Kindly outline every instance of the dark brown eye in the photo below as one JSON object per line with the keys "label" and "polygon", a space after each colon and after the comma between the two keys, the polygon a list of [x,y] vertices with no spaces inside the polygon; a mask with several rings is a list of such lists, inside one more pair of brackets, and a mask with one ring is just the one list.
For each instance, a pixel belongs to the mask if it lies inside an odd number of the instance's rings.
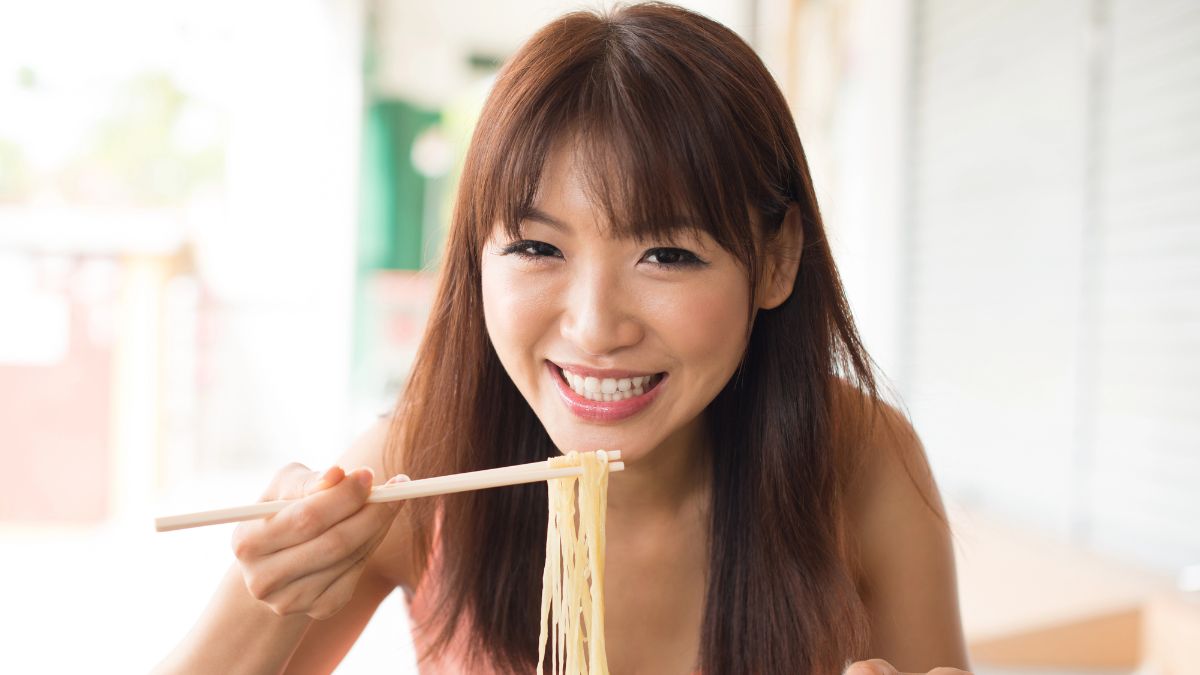
{"label": "dark brown eye", "polygon": [[501,251],[501,255],[515,254],[522,258],[531,259],[554,257],[562,257],[561,252],[555,247],[540,241],[528,240],[521,240],[506,245]]}
{"label": "dark brown eye", "polygon": [[694,266],[699,266],[707,264],[692,253],[684,249],[669,247],[661,247],[648,250],[643,259],[652,264],[662,267],[672,267],[676,268]]}

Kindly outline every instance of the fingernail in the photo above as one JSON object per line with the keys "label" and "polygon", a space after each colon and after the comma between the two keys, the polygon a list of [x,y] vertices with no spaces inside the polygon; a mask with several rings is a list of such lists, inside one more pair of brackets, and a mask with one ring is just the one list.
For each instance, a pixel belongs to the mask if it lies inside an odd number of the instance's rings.
{"label": "fingernail", "polygon": [[373,471],[368,467],[363,467],[356,471],[356,478],[364,488],[369,488],[373,485],[374,477]]}
{"label": "fingernail", "polygon": [[327,488],[335,484],[334,478],[340,470],[340,466],[334,465],[327,470],[322,476],[318,482],[317,487],[318,490]]}
{"label": "fingernail", "polygon": [[402,482],[408,481],[411,479],[405,474],[397,474],[388,480],[384,485],[390,485]]}

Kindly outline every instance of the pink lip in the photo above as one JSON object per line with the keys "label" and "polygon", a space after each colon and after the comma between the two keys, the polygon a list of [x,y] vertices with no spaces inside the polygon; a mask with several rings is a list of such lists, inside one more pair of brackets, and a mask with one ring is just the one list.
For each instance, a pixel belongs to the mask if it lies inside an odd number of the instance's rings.
{"label": "pink lip", "polygon": [[[665,375],[654,387],[640,396],[612,402],[595,401],[582,397],[572,390],[560,374],[556,365],[547,360],[546,365],[549,373],[557,388],[559,395],[569,409],[577,416],[588,421],[607,422],[619,421],[635,415],[654,401],[669,377]],[[623,372],[613,371],[577,370],[573,366],[569,369],[584,375],[593,372]],[[604,377],[615,377],[612,375],[604,375]]]}

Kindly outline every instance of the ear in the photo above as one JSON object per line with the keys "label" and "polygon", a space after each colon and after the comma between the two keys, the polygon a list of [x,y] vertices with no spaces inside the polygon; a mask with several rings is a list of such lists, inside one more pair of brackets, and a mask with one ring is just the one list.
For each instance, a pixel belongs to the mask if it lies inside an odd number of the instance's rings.
{"label": "ear", "polygon": [[763,276],[759,285],[757,307],[763,309],[772,309],[782,304],[792,293],[801,257],[804,240],[803,226],[799,207],[795,202],[789,205],[779,230],[773,238],[766,243],[765,250]]}

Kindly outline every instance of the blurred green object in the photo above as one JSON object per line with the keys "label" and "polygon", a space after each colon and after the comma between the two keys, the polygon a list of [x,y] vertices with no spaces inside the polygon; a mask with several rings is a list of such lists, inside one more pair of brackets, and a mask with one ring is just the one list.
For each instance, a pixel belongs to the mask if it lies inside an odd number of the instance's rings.
{"label": "blurred green object", "polygon": [[436,188],[413,164],[413,147],[420,135],[440,122],[441,115],[399,99],[378,98],[367,105],[363,124],[353,354],[351,387],[358,405],[376,413],[386,410],[402,385],[422,331],[424,312],[411,307],[424,307],[426,293],[417,290],[425,275],[420,273],[426,258],[426,249],[437,245],[425,239],[438,233],[426,233],[427,211],[440,209]]}
{"label": "blurred green object", "polygon": [[414,141],[423,131],[439,122],[439,112],[426,110],[402,100],[379,99],[368,104],[363,132],[363,140],[358,258],[360,274],[377,270],[419,270],[422,266],[424,245],[423,226],[425,209],[435,206],[426,204],[427,179],[416,170],[411,160]]}

